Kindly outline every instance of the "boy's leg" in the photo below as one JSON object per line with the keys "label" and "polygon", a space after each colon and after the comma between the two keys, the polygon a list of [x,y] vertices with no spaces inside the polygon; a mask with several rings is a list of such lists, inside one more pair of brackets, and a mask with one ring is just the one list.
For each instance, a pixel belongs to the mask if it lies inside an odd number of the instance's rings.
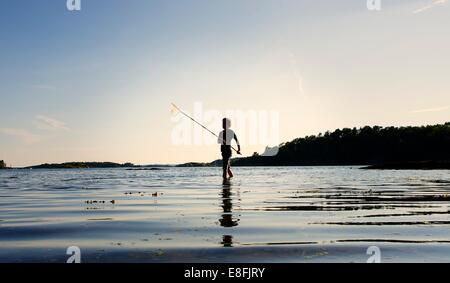
{"label": "boy's leg", "polygon": [[222,159],[223,165],[223,179],[227,179],[228,162],[228,161],[226,157],[223,157],[223,161]]}
{"label": "boy's leg", "polygon": [[228,173],[229,177],[230,176],[231,179],[234,175],[231,169],[230,163],[228,163],[228,171],[227,169]]}
{"label": "boy's leg", "polygon": [[223,162],[223,178],[226,179],[228,178],[227,173],[231,176],[229,177],[233,177],[233,173],[232,173],[230,168],[230,164],[231,154],[232,156],[231,149],[230,151],[226,151],[222,152]]}

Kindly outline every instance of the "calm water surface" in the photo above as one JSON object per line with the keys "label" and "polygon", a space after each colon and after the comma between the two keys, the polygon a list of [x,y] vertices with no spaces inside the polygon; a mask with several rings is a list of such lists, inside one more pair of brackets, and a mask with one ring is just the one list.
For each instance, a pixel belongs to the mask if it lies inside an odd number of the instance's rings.
{"label": "calm water surface", "polygon": [[222,183],[220,168],[169,168],[160,170],[95,169],[79,170],[14,170],[0,171],[0,262],[63,262],[67,259],[66,250],[69,246],[80,246],[83,262],[297,262],[321,261],[364,262],[370,257],[365,253],[370,245],[381,248],[381,261],[439,261],[450,262],[450,171],[383,171],[361,170],[356,167],[303,167],[255,168],[235,168],[236,177],[228,183]]}

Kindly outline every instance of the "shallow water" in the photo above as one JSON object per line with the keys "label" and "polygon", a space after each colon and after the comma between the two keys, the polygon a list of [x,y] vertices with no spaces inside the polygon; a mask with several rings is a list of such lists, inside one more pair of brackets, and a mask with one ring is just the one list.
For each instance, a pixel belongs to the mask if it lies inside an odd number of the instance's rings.
{"label": "shallow water", "polygon": [[235,168],[236,177],[229,183],[222,183],[220,168],[169,168],[161,170],[92,169],[78,170],[14,170],[0,171],[0,262],[63,262],[67,259],[66,250],[69,246],[80,246],[83,262],[327,262],[365,262],[369,257],[366,252],[369,246],[378,246],[381,251],[381,262],[438,261],[450,262],[450,171],[391,171],[361,170],[356,167],[299,167],[255,168]]}

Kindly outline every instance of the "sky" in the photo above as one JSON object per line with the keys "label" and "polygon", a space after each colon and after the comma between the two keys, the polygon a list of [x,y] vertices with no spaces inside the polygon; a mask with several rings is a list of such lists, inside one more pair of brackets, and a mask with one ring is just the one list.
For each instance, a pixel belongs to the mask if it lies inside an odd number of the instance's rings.
{"label": "sky", "polygon": [[[274,137],[272,144],[343,127],[356,127],[368,125],[399,126],[436,124],[450,121],[450,38],[447,33],[450,22],[450,0],[381,0],[381,10],[368,9],[366,0],[276,0],[81,0],[81,11],[68,11],[65,0],[3,0],[0,5],[0,158],[13,166],[20,166],[71,161],[97,161],[132,162],[136,164],[170,164],[194,161],[211,161],[221,157],[213,136],[199,142],[181,142],[175,138],[180,128],[192,130],[192,135],[211,135],[170,109],[172,101],[190,115],[201,107],[199,119],[214,132],[220,131],[221,124],[207,116],[212,113],[214,117],[245,111],[256,113],[277,113],[269,117],[268,136]],[[267,141],[259,137],[256,142],[242,142],[243,155],[264,151]],[[245,127],[235,132],[243,138],[251,135]]]}

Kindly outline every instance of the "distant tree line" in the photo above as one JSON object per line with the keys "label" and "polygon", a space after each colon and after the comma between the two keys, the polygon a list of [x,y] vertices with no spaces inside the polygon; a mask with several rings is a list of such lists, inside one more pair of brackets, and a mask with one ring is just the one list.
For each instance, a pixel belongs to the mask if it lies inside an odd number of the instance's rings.
{"label": "distant tree line", "polygon": [[0,160],[0,169],[5,169],[6,167],[6,162],[5,164],[4,160]]}
{"label": "distant tree line", "polygon": [[93,168],[112,168],[131,167],[135,167],[135,165],[131,163],[126,163],[122,164],[110,162],[66,162],[68,163],[52,164],[47,164],[49,163],[34,166],[26,167],[29,169],[72,169]]}
{"label": "distant tree line", "polygon": [[233,159],[233,165],[238,166],[290,166],[313,165],[369,165],[402,162],[433,161],[450,161],[450,122],[445,124],[416,127],[382,127],[378,126],[357,128],[346,128],[320,134],[297,139],[280,145],[279,152],[276,156],[262,156],[255,154],[250,157]]}

